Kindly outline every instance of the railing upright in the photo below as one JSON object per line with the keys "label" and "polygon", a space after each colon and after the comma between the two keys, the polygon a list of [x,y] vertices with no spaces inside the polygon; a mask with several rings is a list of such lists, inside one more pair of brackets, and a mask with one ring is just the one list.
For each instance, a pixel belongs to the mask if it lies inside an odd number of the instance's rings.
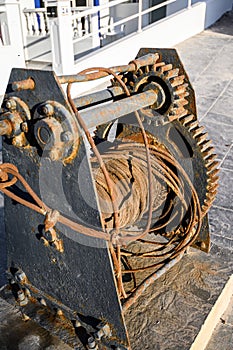
{"label": "railing upright", "polygon": [[142,30],[142,0],[139,0],[138,7],[138,32],[140,33]]}

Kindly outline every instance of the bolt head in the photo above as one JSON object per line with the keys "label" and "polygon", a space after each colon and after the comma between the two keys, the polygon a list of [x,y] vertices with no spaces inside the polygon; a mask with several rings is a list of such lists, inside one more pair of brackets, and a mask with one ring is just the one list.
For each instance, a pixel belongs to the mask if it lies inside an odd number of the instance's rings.
{"label": "bolt head", "polygon": [[15,277],[16,281],[18,282],[22,282],[26,280],[26,274],[22,271],[18,271],[20,272],[16,272]]}
{"label": "bolt head", "polygon": [[21,130],[26,133],[28,132],[28,126],[27,122],[23,122],[21,125]]}
{"label": "bolt head", "polygon": [[7,109],[14,110],[16,109],[16,101],[12,99],[10,99],[6,101],[5,106]]}
{"label": "bolt head", "polygon": [[70,131],[66,131],[62,133],[60,137],[62,142],[68,142],[72,140],[72,133]]}
{"label": "bolt head", "polygon": [[47,116],[50,116],[54,114],[54,109],[52,105],[50,104],[45,104],[42,108],[42,110],[41,108],[43,114]]}

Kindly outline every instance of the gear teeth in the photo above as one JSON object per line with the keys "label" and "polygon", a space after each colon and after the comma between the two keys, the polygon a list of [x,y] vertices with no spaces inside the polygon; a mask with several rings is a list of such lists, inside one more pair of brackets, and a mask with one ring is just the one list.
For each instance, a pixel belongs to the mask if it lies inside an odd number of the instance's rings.
{"label": "gear teeth", "polygon": [[[206,141],[202,141],[204,142],[200,144],[201,150],[201,152],[203,152],[207,149],[212,145],[212,141],[210,140],[204,140]],[[208,133],[205,133],[201,135],[202,138],[204,134],[205,138],[208,136]]]}
{"label": "gear teeth", "polygon": [[[214,174],[216,175],[210,174],[210,175],[207,181],[209,183],[214,183],[212,184],[217,183],[218,183],[219,179],[219,176],[217,174],[219,173]],[[215,169],[218,170],[219,170],[219,168]]]}
{"label": "gear teeth", "polygon": [[207,174],[209,175],[211,173],[218,167],[219,163],[218,161],[215,161],[211,162],[211,164],[207,166]]}
{"label": "gear teeth", "polygon": [[160,63],[155,63],[153,66],[153,70],[156,71],[158,70],[156,69],[165,65],[165,63],[163,62],[158,62]]}
{"label": "gear teeth", "polygon": [[[197,144],[200,146],[201,145],[204,147],[200,150],[202,150],[202,152],[209,147],[209,141],[206,140],[208,136],[208,133],[206,132],[202,134],[201,134],[198,139],[197,142]],[[205,146],[206,142],[207,144],[205,148]],[[203,144],[204,142],[204,146]]]}
{"label": "gear teeth", "polygon": [[213,201],[215,198],[217,194],[217,189],[214,190],[210,192],[207,192],[206,196],[208,200]]}
{"label": "gear teeth", "polygon": [[221,169],[217,168],[215,169],[211,172],[212,173],[208,175],[210,176],[212,180],[215,179],[217,179],[218,181],[219,177],[220,176],[216,176],[219,174],[220,170]]}
{"label": "gear teeth", "polygon": [[219,184],[218,183],[214,183],[216,184],[207,185],[207,189],[210,193],[214,194],[212,193],[216,193],[215,192],[219,186]]}
{"label": "gear teeth", "polygon": [[193,122],[194,116],[192,115],[188,115],[182,118],[180,118],[181,123],[185,126],[191,122],[192,120]]}
{"label": "gear teeth", "polygon": [[215,160],[217,156],[214,152],[214,148],[212,144],[211,140],[207,140],[208,133],[204,132],[205,128],[203,126],[199,126],[195,116],[193,115],[188,115],[179,119],[183,126],[187,128],[192,135],[192,137],[196,140],[197,146],[199,146],[201,152],[203,156],[203,160],[205,165],[207,178],[206,197],[202,206],[202,216],[206,215],[207,212],[214,201],[217,193],[218,184],[219,176],[218,177],[219,169],[218,167],[219,163]]}
{"label": "gear teeth", "polygon": [[199,122],[195,121],[191,123],[187,125],[187,126],[189,130],[189,131],[193,131],[192,130],[197,128],[198,127],[198,123]]}
{"label": "gear teeth", "polygon": [[202,134],[205,129],[206,128],[202,126],[198,126],[194,131],[193,129],[193,134],[194,138],[196,138],[201,134]]}
{"label": "gear teeth", "polygon": [[159,72],[163,73],[169,71],[171,71],[173,67],[173,65],[172,64],[169,64],[165,65],[159,68]]}
{"label": "gear teeth", "polygon": [[166,77],[170,79],[178,76],[179,72],[179,69],[177,68],[175,69],[173,69],[169,71],[167,71],[165,75],[166,75]]}
{"label": "gear teeth", "polygon": [[215,148],[212,146],[210,147],[206,150],[203,152],[202,151],[203,159],[207,159],[209,156],[214,154]]}
{"label": "gear teeth", "polygon": [[182,75],[171,79],[170,81],[173,88],[178,86],[179,85],[183,84],[185,77],[186,76]]}
{"label": "gear teeth", "polygon": [[175,100],[178,100],[183,99],[181,100],[185,99],[185,97],[189,96],[189,92],[187,91],[181,94],[177,94],[179,95],[175,94],[174,96]]}
{"label": "gear teeth", "polygon": [[202,206],[202,212],[204,217],[205,215],[209,209],[211,207],[209,205],[205,204]]}
{"label": "gear teeth", "polygon": [[188,86],[188,84],[186,83],[184,84],[183,84],[179,86],[178,85],[174,92],[174,94],[179,96],[183,94],[184,93],[186,93],[186,89]]}
{"label": "gear teeth", "polygon": [[189,112],[181,106],[182,107],[176,108],[173,109],[174,115],[176,115],[177,118],[181,118],[181,116],[183,116],[187,114]]}
{"label": "gear teeth", "polygon": [[176,100],[175,104],[173,105],[178,108],[179,107],[187,105],[189,103],[186,99],[182,98],[184,99],[178,98],[180,99]]}
{"label": "gear teeth", "polygon": [[213,163],[214,160],[215,162],[216,156],[217,158],[216,154],[213,154],[209,155],[209,157],[205,159],[206,163],[207,167],[208,166],[212,163]]}

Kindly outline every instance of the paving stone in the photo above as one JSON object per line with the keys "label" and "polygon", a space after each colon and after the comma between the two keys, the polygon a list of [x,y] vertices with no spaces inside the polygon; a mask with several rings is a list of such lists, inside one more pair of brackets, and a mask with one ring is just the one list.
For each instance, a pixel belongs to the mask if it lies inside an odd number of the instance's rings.
{"label": "paving stone", "polygon": [[216,329],[213,335],[211,340],[208,344],[206,348],[206,350],[215,350],[219,349],[224,350],[232,350],[233,346],[233,326],[226,325],[222,325],[220,324]]}
{"label": "paving stone", "polygon": [[[233,87],[232,89],[233,83],[232,83],[229,85],[230,89],[228,87],[222,96],[221,96],[213,107],[211,111],[212,112],[217,113],[222,115],[226,115],[230,117],[231,119],[231,123],[233,123],[233,117],[231,108],[228,107],[231,106],[233,97]],[[232,56],[233,58],[233,55]]]}
{"label": "paving stone", "polygon": [[198,96],[198,98],[196,98],[197,114],[198,120],[200,121],[204,118],[206,114],[210,109],[216,101],[216,98],[208,98],[204,96]]}
{"label": "paving stone", "polygon": [[[202,73],[213,60],[214,56],[213,57],[213,52],[215,52],[215,56],[218,56],[219,52],[223,47],[225,45],[231,40],[227,37],[220,35],[218,37],[218,42],[215,36],[210,32],[203,32],[177,45],[178,51],[181,57],[185,67],[192,82],[196,81],[200,77],[202,77]],[[190,50],[187,50],[187,46],[190,47]]]}
{"label": "paving stone", "polygon": [[209,213],[209,221],[211,229],[211,240],[217,244],[225,248],[232,249],[233,249],[233,238],[232,223],[233,211],[217,207],[214,205],[211,209]]}
{"label": "paving stone", "polygon": [[228,170],[233,171],[233,146],[232,146],[227,154],[227,155],[222,164],[222,168]]}
{"label": "paving stone", "polygon": [[[146,292],[126,314],[126,320],[132,343],[132,350],[141,349],[141,344],[143,344],[143,349],[178,350],[176,349],[188,350],[200,329],[204,321],[217,299],[219,294],[228,278],[232,273],[233,264],[231,251],[217,247],[213,244],[209,255],[193,250],[190,254],[185,256],[179,263],[161,278],[148,288]],[[151,343],[156,347],[152,348]]]}
{"label": "paving stone", "polygon": [[219,180],[220,188],[218,191],[215,202],[215,205],[226,209],[230,209],[233,210],[232,192],[233,184],[233,179],[232,172],[221,168],[220,173],[220,178]]}
{"label": "paving stone", "polygon": [[[210,113],[208,113],[205,118],[201,121],[201,124],[205,126],[208,133],[209,137],[213,142],[217,156],[218,161],[219,160],[223,160],[227,153],[230,149],[233,141],[233,124],[230,123],[230,118],[226,116],[222,116],[218,114]],[[224,122],[227,118],[228,123],[224,123]]]}

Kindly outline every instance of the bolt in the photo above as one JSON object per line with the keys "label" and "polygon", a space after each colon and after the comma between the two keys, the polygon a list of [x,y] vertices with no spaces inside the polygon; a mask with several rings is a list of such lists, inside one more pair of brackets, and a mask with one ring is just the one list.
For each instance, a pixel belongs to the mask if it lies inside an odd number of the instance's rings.
{"label": "bolt", "polygon": [[95,340],[91,335],[88,339],[87,349],[90,350],[98,350],[98,346],[95,341]]}
{"label": "bolt", "polygon": [[26,275],[23,271],[19,271],[15,273],[15,278],[17,282],[25,282],[26,278]]}
{"label": "bolt", "polygon": [[26,306],[28,302],[28,298],[26,297],[24,292],[23,290],[19,290],[17,293],[18,301],[19,305],[22,306]]}
{"label": "bolt", "polygon": [[39,301],[41,305],[46,306],[47,306],[47,304],[44,298],[40,298]]}
{"label": "bolt", "polygon": [[31,297],[31,293],[29,289],[27,288],[25,288],[25,294],[29,299]]}
{"label": "bolt", "polygon": [[206,244],[203,240],[201,243],[201,249],[204,249],[202,250],[206,249]]}
{"label": "bolt", "polygon": [[73,138],[73,136],[71,132],[69,131],[65,131],[67,132],[63,132],[60,137],[61,141],[64,142],[68,142],[72,140]]}
{"label": "bolt", "polygon": [[75,320],[74,327],[77,328],[81,327],[81,324],[79,320]]}
{"label": "bolt", "polygon": [[54,109],[52,105],[50,104],[45,104],[42,108],[42,113],[47,116],[50,116],[54,114]]}
{"label": "bolt", "polygon": [[27,321],[31,318],[30,317],[23,313],[22,314],[22,320],[26,322]]}
{"label": "bolt", "polygon": [[27,122],[23,122],[21,125],[21,130],[26,133],[28,132],[28,126]]}
{"label": "bolt", "polygon": [[7,100],[5,104],[6,108],[11,110],[15,110],[17,105],[15,100],[11,99],[10,99],[8,100]]}
{"label": "bolt", "polygon": [[102,337],[110,337],[111,335],[111,330],[108,324],[104,324],[100,323],[102,324],[98,327],[99,329],[95,334],[95,336],[97,340],[101,340]]}
{"label": "bolt", "polygon": [[61,317],[62,316],[64,315],[62,310],[60,309],[58,309],[57,312],[57,316]]}

